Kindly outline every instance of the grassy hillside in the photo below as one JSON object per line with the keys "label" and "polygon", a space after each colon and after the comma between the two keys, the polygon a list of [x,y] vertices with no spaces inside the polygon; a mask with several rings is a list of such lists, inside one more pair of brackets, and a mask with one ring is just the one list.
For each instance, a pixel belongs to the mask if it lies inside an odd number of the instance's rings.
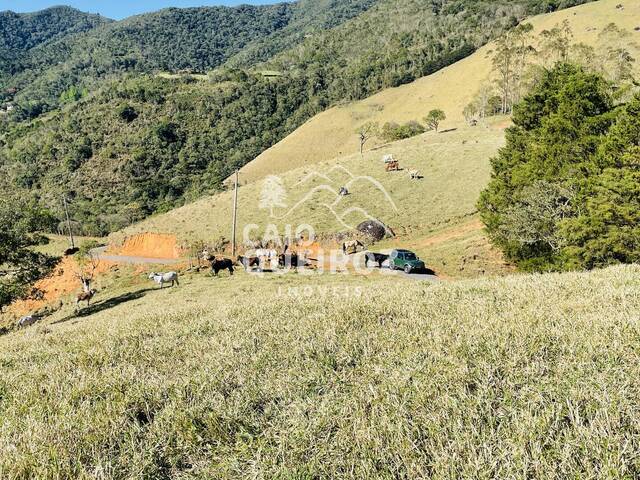
{"label": "grassy hillside", "polygon": [[[396,478],[634,478],[638,473],[638,376],[640,269],[631,265],[583,274],[522,276],[434,285],[371,277],[355,291],[354,277],[277,279],[185,277],[179,289],[148,291],[143,284],[102,294],[91,315],[60,317],[54,321],[0,337],[0,475],[3,479],[34,478]],[[288,296],[290,286],[332,287],[296,297]]]}
{"label": "grassy hillside", "polygon": [[[463,109],[473,98],[482,84],[489,78],[492,68],[490,51],[495,47],[491,44],[482,48],[471,56],[439,71],[409,84],[385,90],[364,100],[334,107],[314,117],[289,136],[263,153],[242,169],[243,178],[248,181],[308,164],[343,156],[358,151],[359,142],[355,132],[356,128],[368,121],[389,122],[421,121],[430,109],[439,108],[445,111],[447,119],[442,128],[455,127],[463,123]],[[621,2],[614,0],[601,0],[596,2],[532,18],[528,20],[534,27],[534,34],[550,29],[566,20],[572,26],[574,43],[584,43],[595,47],[599,45],[598,34],[611,22],[633,34],[625,42],[636,58],[640,58],[640,48],[632,42],[640,42],[640,32],[633,30],[638,26],[640,14],[640,3],[626,3],[623,10],[615,7]],[[369,146],[373,146],[382,140],[373,140]],[[636,62],[636,71],[640,71],[640,66]]]}
{"label": "grassy hillside", "polygon": [[[367,219],[366,213],[382,221],[391,227],[405,246],[412,246],[440,271],[452,275],[460,274],[457,269],[463,257],[478,255],[486,262],[493,257],[481,234],[481,226],[474,220],[475,204],[490,175],[489,159],[503,143],[504,117],[487,126],[461,128],[455,131],[440,133],[428,133],[368,152],[362,157],[358,154],[290,171],[282,175],[287,207],[275,209],[273,218],[269,210],[259,208],[264,182],[255,182],[242,186],[239,191],[238,231],[241,236],[246,225],[255,224],[259,226],[253,235],[264,236],[266,224],[275,224],[283,236],[287,225],[310,224],[319,234],[347,231]],[[121,241],[123,236],[146,232],[174,233],[180,242],[211,241],[221,236],[230,238],[232,202],[231,191],[196,201],[161,215],[153,216],[112,236],[113,241]],[[433,247],[441,247],[441,242],[430,242],[426,240],[446,231],[453,236],[447,240],[460,239],[472,235],[472,246],[464,242],[452,251],[437,253]],[[381,160],[384,154],[391,154],[400,161],[403,171],[387,173]],[[344,184],[351,194],[329,209],[336,198],[335,192]],[[350,173],[353,177],[368,176],[379,182],[388,195],[367,180],[351,181]],[[408,171],[417,168],[425,178],[410,181]],[[308,177],[315,172],[328,176],[329,180],[316,176]],[[331,187],[334,192],[318,189],[324,185]],[[354,207],[363,209],[367,212],[348,211]],[[384,242],[380,248],[393,246]]]}

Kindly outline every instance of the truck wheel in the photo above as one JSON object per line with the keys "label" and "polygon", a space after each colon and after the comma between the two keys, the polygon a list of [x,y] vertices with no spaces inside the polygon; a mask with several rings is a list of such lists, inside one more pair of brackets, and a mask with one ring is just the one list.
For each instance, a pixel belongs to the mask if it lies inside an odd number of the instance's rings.
{"label": "truck wheel", "polygon": [[411,272],[411,266],[407,264],[407,265],[404,266],[404,271],[406,274],[410,274]]}

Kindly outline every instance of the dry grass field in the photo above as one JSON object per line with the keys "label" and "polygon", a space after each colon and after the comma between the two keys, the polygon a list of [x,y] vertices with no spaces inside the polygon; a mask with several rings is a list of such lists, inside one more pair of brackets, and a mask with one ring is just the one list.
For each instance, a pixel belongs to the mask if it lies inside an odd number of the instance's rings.
{"label": "dry grass field", "polygon": [[[462,108],[489,72],[488,47],[471,57],[432,76],[354,104],[338,107],[317,117],[245,168],[239,193],[239,233],[255,223],[251,237],[261,236],[272,222],[283,236],[288,225],[310,224],[318,233],[343,232],[371,215],[391,226],[397,235],[371,247],[376,250],[400,247],[413,249],[445,281],[423,282],[380,270],[369,275],[297,273],[257,275],[181,271],[180,287],[159,289],[147,278],[149,271],[176,267],[109,265],[94,284],[98,291],[91,306],[74,312],[72,292],[57,300],[61,307],[35,325],[21,329],[0,327],[0,480],[63,479],[393,479],[400,478],[471,479],[632,479],[640,476],[640,265],[620,266],[584,273],[515,275],[486,240],[474,205],[490,177],[489,160],[503,144],[508,118],[497,118],[472,128],[461,121]],[[232,192],[225,192],[148,219],[109,237],[113,246],[138,233],[168,234],[180,245],[230,236]],[[531,20],[539,31],[569,18],[578,41],[595,42],[598,29],[613,21],[640,37],[640,2],[605,0]],[[404,121],[419,118],[432,107],[444,108],[449,118],[441,133],[429,133],[357,154],[353,129],[367,119]],[[264,175],[280,174],[280,205],[265,206]],[[402,171],[387,173],[381,159],[389,153],[399,160]],[[53,254],[66,247],[65,237],[56,237],[43,250]],[[417,168],[423,178],[411,181],[407,172]],[[348,186],[348,197],[335,195],[340,186]]]}
{"label": "dry grass field", "polygon": [[72,478],[85,479],[359,478],[637,478],[639,471],[640,394],[638,352],[640,348],[640,268],[629,266],[577,274],[518,276],[437,284],[414,283],[380,275],[364,279],[348,276],[254,278],[243,274],[216,279],[201,275],[185,276],[179,289],[151,290],[141,276],[119,289],[100,294],[94,307],[78,317],[65,310],[47,322],[0,337],[0,479]]}
{"label": "dry grass field", "polygon": [[[392,121],[401,123],[413,120],[421,121],[430,109],[439,108],[445,111],[447,119],[442,128],[457,127],[464,123],[463,109],[473,98],[482,84],[490,77],[492,67],[490,53],[494,48],[494,44],[489,44],[467,58],[433,74],[406,85],[385,90],[364,100],[332,108],[314,117],[293,133],[277,144],[263,153],[241,170],[244,182],[250,182],[266,175],[279,173],[301,166],[346,156],[358,151],[359,143],[354,131],[367,121],[387,122]],[[610,22],[627,31],[632,35],[623,42],[631,51],[636,59],[640,59],[640,48],[631,45],[634,41],[640,44],[640,31],[633,30],[640,25],[640,1],[601,0],[573,8],[534,17],[528,20],[534,27],[534,34],[538,35],[543,30],[549,30],[567,20],[572,27],[574,44],[582,42],[593,47],[602,46],[597,36]],[[636,71],[640,71],[640,60],[636,65]],[[374,138],[369,147],[377,145]],[[623,9],[615,7],[623,4]]]}

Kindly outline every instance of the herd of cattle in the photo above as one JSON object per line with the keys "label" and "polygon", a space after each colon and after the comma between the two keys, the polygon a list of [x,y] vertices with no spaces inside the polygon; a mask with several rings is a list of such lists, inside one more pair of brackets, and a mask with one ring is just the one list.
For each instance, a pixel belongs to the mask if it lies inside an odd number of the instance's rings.
{"label": "herd of cattle", "polygon": [[[291,252],[285,247],[284,253],[279,254],[274,248],[258,248],[250,251],[250,254],[241,255],[237,257],[235,262],[231,259],[212,254],[206,249],[201,252],[200,258],[209,263],[212,274],[217,277],[220,272],[227,270],[230,275],[234,275],[234,267],[239,266],[248,272],[257,270],[258,272],[275,271],[279,269],[294,270],[301,268],[313,267],[314,259],[309,258],[305,255]],[[152,272],[148,277],[162,288],[167,284],[179,286],[179,277],[176,271],[164,273]],[[384,262],[389,259],[389,255],[371,252],[365,252],[365,266],[368,267],[370,263],[377,264],[381,269]],[[353,240],[342,243],[342,252],[347,255],[353,254],[360,250],[364,250],[365,246],[359,240]]]}
{"label": "herd of cattle", "polygon": [[[222,271],[227,270],[233,276],[235,266],[240,266],[246,271],[274,271],[278,269],[295,270],[299,268],[314,267],[314,259],[309,258],[306,254],[291,252],[285,247],[284,252],[280,254],[274,248],[259,248],[251,250],[237,258],[235,262],[231,259],[213,255],[206,249],[201,252],[201,259],[209,263],[213,275],[217,276]],[[162,288],[167,284],[171,287],[180,285],[178,272],[173,271],[165,273],[151,272],[148,277]],[[86,302],[88,308],[97,291],[93,289],[89,289],[87,284],[85,289],[75,297],[75,308],[77,312],[80,307],[80,302]],[[371,262],[382,268],[384,262],[389,259],[389,255],[371,252],[365,252],[365,265],[367,268]],[[342,250],[345,255],[350,255],[365,250],[365,246],[358,240],[352,240],[342,243]],[[35,314],[20,318],[17,325],[18,328],[32,325],[43,317]]]}

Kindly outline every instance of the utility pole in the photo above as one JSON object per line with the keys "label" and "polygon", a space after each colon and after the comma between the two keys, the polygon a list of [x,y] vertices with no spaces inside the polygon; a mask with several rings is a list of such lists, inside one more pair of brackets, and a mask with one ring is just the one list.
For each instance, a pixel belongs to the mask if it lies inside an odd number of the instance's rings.
{"label": "utility pole", "polygon": [[66,196],[63,196],[63,201],[65,213],[67,224],[68,232],[71,244],[71,248],[75,248],[75,244],[71,228],[70,219],[67,205],[67,201]]}
{"label": "utility pole", "polygon": [[232,256],[235,260],[236,256],[236,234],[237,218],[238,196],[238,186],[239,172],[237,169],[235,172],[235,186],[233,208],[233,215],[232,238]]}

